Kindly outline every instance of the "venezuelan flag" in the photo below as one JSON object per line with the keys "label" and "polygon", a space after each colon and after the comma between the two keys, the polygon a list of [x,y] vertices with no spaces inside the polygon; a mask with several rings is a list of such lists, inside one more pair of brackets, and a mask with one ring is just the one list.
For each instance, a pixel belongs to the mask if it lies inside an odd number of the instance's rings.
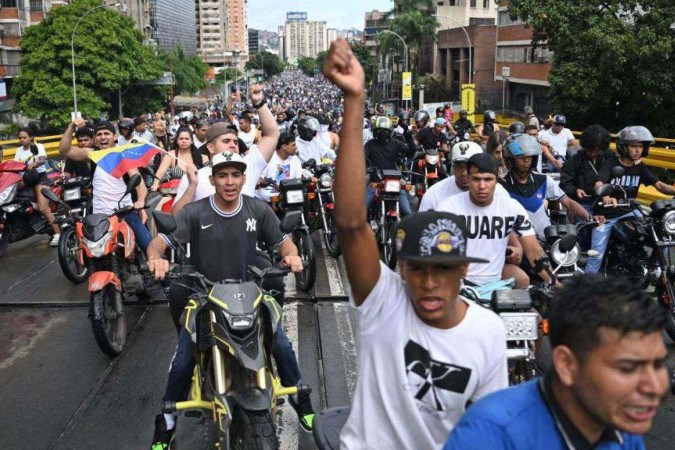
{"label": "venezuelan flag", "polygon": [[120,178],[130,170],[142,167],[146,167],[153,157],[162,151],[161,149],[144,141],[119,146],[109,149],[90,152],[90,159],[96,163],[99,169],[103,170],[115,178]]}

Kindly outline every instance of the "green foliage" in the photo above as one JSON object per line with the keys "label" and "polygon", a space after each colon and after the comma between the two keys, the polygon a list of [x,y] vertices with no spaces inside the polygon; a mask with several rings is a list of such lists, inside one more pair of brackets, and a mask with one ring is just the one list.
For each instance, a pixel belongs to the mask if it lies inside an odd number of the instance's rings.
{"label": "green foliage", "polygon": [[235,68],[227,68],[216,75],[216,79],[215,84],[223,86],[227,77],[228,83],[232,83],[236,78],[242,77],[242,72]]}
{"label": "green foliage", "polygon": [[[97,117],[108,110],[111,106],[107,99],[120,87],[124,88],[140,80],[154,79],[162,74],[162,66],[150,47],[142,46],[143,36],[135,30],[133,21],[112,9],[103,7],[86,15],[79,24],[75,37],[75,56],[78,108],[85,117]],[[85,12],[102,4],[97,0],[75,0],[72,4],[52,9],[44,22],[27,28],[21,42],[22,56],[20,65],[21,75],[16,79],[13,89],[23,113],[29,116],[47,119],[60,126],[69,122],[73,106],[71,62],[71,35],[75,25]]]}
{"label": "green foliage", "polygon": [[424,92],[424,98],[426,103],[444,102],[451,98],[452,95],[444,80],[441,76],[433,74],[428,74],[418,79],[418,83],[425,85]]}
{"label": "green foliage", "polygon": [[509,5],[512,16],[522,19],[532,27],[536,41],[547,39],[549,49],[554,52],[553,66],[549,76],[551,100],[557,111],[565,113],[572,126],[579,130],[592,123],[600,123],[614,132],[626,125],[637,124],[645,125],[656,135],[672,136],[675,132],[675,97],[672,92],[675,81],[675,60],[672,55],[675,45],[675,34],[672,27],[675,22],[675,7],[672,0],[631,0],[627,1],[609,0],[592,0],[581,2],[553,2],[545,0],[512,0]]}
{"label": "green foliage", "polygon": [[178,46],[171,53],[161,52],[160,58],[163,62],[165,71],[172,71],[174,75],[175,81],[174,91],[178,94],[183,94],[192,95],[206,87],[205,76],[209,66],[196,56],[190,58],[186,57],[182,48]]}
{"label": "green foliage", "polygon": [[254,55],[246,63],[245,70],[260,69],[264,68],[265,76],[268,77],[274,76],[280,74],[285,68],[284,64],[277,55],[265,51]]}
{"label": "green foliage", "polygon": [[376,62],[364,44],[360,43],[352,43],[351,45],[352,51],[359,61],[363,67],[366,79],[366,85],[370,84],[376,74],[377,65]]}
{"label": "green foliage", "polygon": [[302,56],[298,61],[298,68],[306,75],[311,77],[315,75],[318,68],[316,59],[309,57]]}
{"label": "green foliage", "polygon": [[[415,73],[418,66],[420,47],[427,42],[433,42],[437,40],[436,30],[439,25],[435,17],[431,16],[434,6],[432,0],[401,0],[389,14],[393,19],[390,26],[390,30],[400,35],[408,46],[410,70]],[[382,55],[393,48],[398,54],[403,54],[403,46],[400,40],[394,35],[390,33],[383,33],[378,37],[381,46],[380,51]]]}

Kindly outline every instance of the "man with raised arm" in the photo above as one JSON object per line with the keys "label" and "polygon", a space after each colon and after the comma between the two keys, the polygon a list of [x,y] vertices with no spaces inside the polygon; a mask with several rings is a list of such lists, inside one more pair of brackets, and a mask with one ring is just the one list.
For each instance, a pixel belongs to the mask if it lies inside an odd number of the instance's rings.
{"label": "man with raised arm", "polygon": [[462,219],[450,213],[429,212],[413,214],[402,221],[396,232],[398,255],[401,262],[400,275],[379,262],[375,238],[366,220],[365,201],[366,172],[362,134],[364,95],[364,72],[344,38],[333,41],[324,66],[324,75],[344,91],[344,120],[341,135],[341,150],[336,162],[335,188],[337,229],[351,286],[351,302],[359,314],[360,354],[358,383],[350,415],[341,434],[341,448],[424,449],[441,447],[468,404],[507,385],[505,329],[499,317],[492,312],[459,296],[460,283],[470,262],[481,263],[483,259],[466,257],[466,229]]}

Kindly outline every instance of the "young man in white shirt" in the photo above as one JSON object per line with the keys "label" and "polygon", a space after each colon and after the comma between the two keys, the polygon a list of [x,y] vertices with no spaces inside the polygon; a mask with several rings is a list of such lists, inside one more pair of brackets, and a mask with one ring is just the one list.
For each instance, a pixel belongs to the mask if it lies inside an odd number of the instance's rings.
{"label": "young man in white shirt", "polygon": [[333,160],[336,158],[336,153],[323,141],[316,136],[320,129],[320,125],[317,119],[308,115],[298,120],[297,128],[298,132],[298,138],[297,142],[298,148],[298,156],[303,163],[311,159],[315,160],[317,164],[321,164],[323,158]]}
{"label": "young man in white shirt", "polygon": [[340,152],[335,176],[336,224],[351,287],[351,301],[359,313],[360,354],[359,378],[350,415],[341,433],[341,449],[429,449],[441,447],[449,432],[464,412],[466,404],[507,386],[505,331],[502,321],[492,312],[458,296],[460,285],[469,262],[478,264],[485,260],[466,256],[466,230],[461,219],[451,214],[432,212],[413,214],[401,222],[396,233],[396,243],[401,264],[400,276],[379,261],[375,238],[367,222],[364,207],[366,178],[362,133],[365,76],[362,68],[343,37],[333,42],[324,66],[324,75],[345,91],[345,109]]}
{"label": "young man in white shirt", "polygon": [[[276,151],[260,178],[265,179],[270,178],[279,184],[286,179],[294,179],[301,178],[303,174],[302,164],[296,155],[297,149],[296,138],[294,134],[287,132],[282,132],[279,138]],[[257,197],[269,203],[272,196],[278,195],[278,191],[272,187],[260,188],[255,192]]]}
{"label": "young man in white shirt", "polygon": [[[527,212],[520,203],[511,198],[495,198],[495,193],[499,163],[492,155],[483,153],[472,156],[468,161],[469,191],[448,198],[439,205],[437,210],[451,212],[465,218],[467,226],[469,246],[468,255],[472,257],[485,257],[490,259],[489,264],[470,264],[465,279],[466,284],[477,286],[500,280],[505,262],[504,255],[511,235],[515,233],[531,265],[535,268],[535,261],[545,255],[538,241]],[[545,280],[550,279],[543,271],[540,275]]]}
{"label": "young man in white shirt", "polygon": [[568,147],[578,145],[578,141],[574,137],[571,131],[565,127],[567,118],[563,115],[557,115],[553,118],[554,122],[551,128],[547,130],[542,130],[539,134],[539,138],[543,144],[549,147],[552,151],[554,157],[559,161],[559,165],[548,161],[549,171],[559,171],[566,158]]}
{"label": "young man in white shirt", "polygon": [[[241,193],[251,197],[255,196],[255,187],[262,173],[267,166],[275,151],[279,136],[279,131],[274,118],[266,103],[261,85],[250,86],[250,98],[253,106],[259,110],[262,134],[258,144],[252,146],[244,157],[247,165],[246,172],[246,181]],[[215,191],[209,180],[212,169],[208,166],[198,170],[193,166],[188,168],[179,185],[172,212],[174,215],[187,204],[212,195]],[[206,146],[211,159],[215,154],[227,151],[239,153],[237,130],[222,122],[218,122],[209,127],[206,136]]]}

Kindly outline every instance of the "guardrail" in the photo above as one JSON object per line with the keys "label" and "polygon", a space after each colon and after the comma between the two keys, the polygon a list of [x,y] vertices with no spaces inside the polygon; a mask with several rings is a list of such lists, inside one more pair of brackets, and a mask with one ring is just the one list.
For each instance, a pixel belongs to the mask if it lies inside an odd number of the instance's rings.
{"label": "guardrail", "polygon": [[[651,146],[649,150],[649,156],[643,160],[648,166],[672,170],[675,170],[675,149],[671,149],[655,146]],[[59,155],[58,147],[62,135],[52,135],[54,136],[36,137],[35,141],[43,144],[49,157],[54,157]],[[659,192],[653,187],[641,186],[637,200],[645,204],[648,204],[656,200],[670,198]],[[0,144],[3,148],[3,160],[10,160],[14,158],[16,149],[19,145],[18,139],[1,141]],[[675,139],[661,138],[655,138],[655,145],[675,145]],[[616,147],[614,143],[609,147],[616,152]],[[498,124],[508,129],[508,124],[504,123]],[[582,133],[574,131],[573,135],[578,136]],[[613,139],[617,135],[612,135]],[[75,140],[72,145],[76,145]]]}

